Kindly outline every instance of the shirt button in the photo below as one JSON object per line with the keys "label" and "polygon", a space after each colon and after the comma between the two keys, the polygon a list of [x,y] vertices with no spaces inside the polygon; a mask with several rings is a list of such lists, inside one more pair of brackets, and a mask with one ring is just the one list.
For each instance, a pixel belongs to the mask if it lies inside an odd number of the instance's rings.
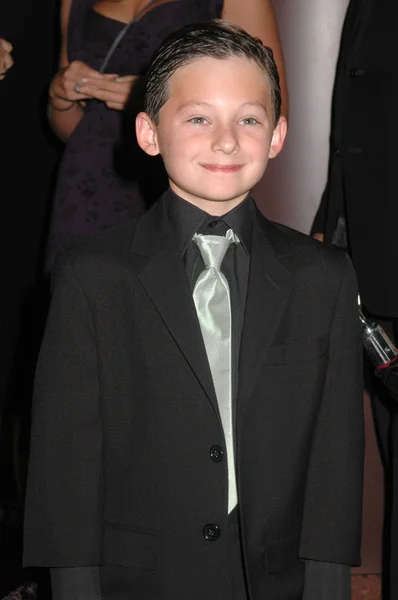
{"label": "shirt button", "polygon": [[215,541],[219,538],[221,534],[221,530],[217,524],[206,524],[203,529],[203,535],[206,540],[211,542]]}
{"label": "shirt button", "polygon": [[222,462],[224,453],[223,449],[219,446],[215,445],[211,447],[210,452],[210,456],[213,461],[217,463],[218,463]]}
{"label": "shirt button", "polygon": [[210,228],[212,228],[216,227],[219,222],[218,220],[213,220],[215,221],[211,221],[208,223],[208,227]]}

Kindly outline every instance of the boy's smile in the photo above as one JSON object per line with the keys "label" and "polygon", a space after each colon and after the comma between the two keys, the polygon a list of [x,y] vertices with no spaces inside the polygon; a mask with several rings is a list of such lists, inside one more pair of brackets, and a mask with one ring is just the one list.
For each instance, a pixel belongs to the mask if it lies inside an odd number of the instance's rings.
{"label": "boy's smile", "polygon": [[154,124],[144,112],[137,116],[137,139],[142,148],[150,155],[161,154],[168,172],[171,189],[181,197],[214,215],[224,214],[241,202],[262,177],[269,158],[276,156],[282,147],[286,129],[286,122],[282,117],[274,130],[274,119],[267,77],[255,63],[246,59],[235,58],[217,59],[206,57],[200,58],[176,71],[169,81],[169,98],[160,110],[158,125]]}

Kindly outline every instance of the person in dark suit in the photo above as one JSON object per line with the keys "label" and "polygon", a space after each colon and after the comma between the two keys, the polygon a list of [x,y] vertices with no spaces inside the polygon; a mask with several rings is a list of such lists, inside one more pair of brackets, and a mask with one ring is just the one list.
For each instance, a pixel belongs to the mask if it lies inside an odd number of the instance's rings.
{"label": "person in dark suit", "polygon": [[[397,109],[398,81],[394,47],[398,38],[398,4],[393,0],[351,0],[345,18],[337,67],[333,100],[328,182],[312,227],[312,233],[319,239],[349,252],[357,274],[362,304],[368,316],[382,325],[394,341],[398,344],[398,283],[396,274],[398,259],[398,238],[396,232],[398,213],[395,166],[398,160],[397,135]],[[398,439],[398,424],[393,400],[370,373],[370,364],[365,366],[366,384],[371,393],[374,421],[386,477],[386,526],[383,588],[384,598],[398,598],[398,572],[395,566],[398,560],[398,505],[395,498],[398,481],[396,460]]]}
{"label": "person in dark suit", "polygon": [[350,566],[360,562],[363,449],[361,354],[355,278],[349,259],[304,235],[268,221],[257,210],[249,192],[264,174],[267,162],[282,149],[287,123],[280,115],[280,86],[272,52],[237,26],[217,21],[187,26],[168,37],[156,55],[146,77],[145,112],[138,115],[136,125],[138,143],[150,156],[163,155],[171,188],[143,217],[76,245],[59,256],[55,270],[53,298],[37,371],[25,522],[24,563],[51,567],[54,598],[177,600],[317,600],[350,598]]}

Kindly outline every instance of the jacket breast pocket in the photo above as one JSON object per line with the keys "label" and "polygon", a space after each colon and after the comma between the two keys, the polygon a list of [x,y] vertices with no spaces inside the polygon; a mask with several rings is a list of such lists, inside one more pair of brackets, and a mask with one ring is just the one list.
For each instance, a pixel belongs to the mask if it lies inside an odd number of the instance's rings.
{"label": "jacket breast pocket", "polygon": [[129,528],[109,523],[105,523],[103,546],[103,563],[126,567],[150,570],[154,571],[158,569],[160,564],[160,548],[161,540],[157,536]]}
{"label": "jacket breast pocket", "polygon": [[305,339],[281,345],[271,346],[267,355],[265,363],[268,365],[273,365],[293,363],[306,362],[314,360],[327,354],[329,346],[329,334],[324,334],[315,338]]}
{"label": "jacket breast pocket", "polygon": [[282,531],[280,535],[276,537],[266,536],[265,551],[265,571],[267,575],[274,575],[287,570],[295,566],[299,563],[298,555],[300,538],[301,526],[298,525],[289,529]]}

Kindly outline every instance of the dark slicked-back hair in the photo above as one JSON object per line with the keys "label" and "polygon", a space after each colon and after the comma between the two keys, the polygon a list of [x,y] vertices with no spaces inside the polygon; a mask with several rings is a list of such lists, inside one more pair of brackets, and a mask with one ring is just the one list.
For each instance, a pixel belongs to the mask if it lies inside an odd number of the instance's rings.
{"label": "dark slicked-back hair", "polygon": [[147,72],[144,105],[144,109],[153,122],[158,123],[160,110],[169,98],[169,80],[176,71],[200,58],[207,57],[218,59],[239,58],[250,60],[256,63],[268,78],[270,90],[270,96],[274,114],[274,126],[278,122],[281,111],[281,92],[278,72],[271,49],[264,46],[260,40],[251,36],[240,27],[222,20],[211,21],[187,25],[176,31],[167,37],[157,51]]}

